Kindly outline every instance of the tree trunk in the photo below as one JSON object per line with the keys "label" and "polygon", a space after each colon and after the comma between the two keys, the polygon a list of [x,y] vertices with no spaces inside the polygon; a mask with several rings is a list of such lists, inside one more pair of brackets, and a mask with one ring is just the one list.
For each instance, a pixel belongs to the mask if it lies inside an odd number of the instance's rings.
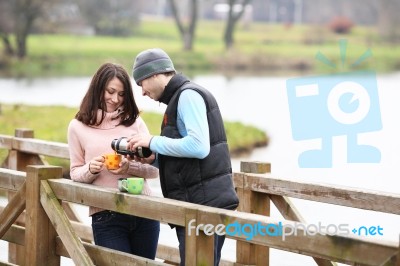
{"label": "tree trunk", "polygon": [[395,43],[400,42],[400,31],[399,27],[400,19],[399,15],[400,9],[400,4],[398,0],[380,0],[379,17],[379,31],[381,36],[387,41]]}
{"label": "tree trunk", "polygon": [[27,39],[31,29],[33,25],[34,20],[40,15],[41,11],[41,5],[42,5],[41,1],[35,0],[24,1],[20,0],[16,0],[15,5],[15,15],[16,19],[15,24],[15,33],[17,46],[17,50],[16,55],[17,53],[18,58],[24,58],[27,54]]}
{"label": "tree trunk", "polygon": [[231,48],[233,46],[234,42],[234,36],[233,38],[235,26],[237,22],[241,17],[244,14],[246,7],[250,1],[251,0],[243,0],[242,4],[242,8],[236,15],[234,12],[234,5],[236,4],[236,0],[229,0],[229,12],[227,18],[227,24],[225,29],[224,38],[225,46],[227,50]]}
{"label": "tree trunk", "polygon": [[197,26],[197,14],[198,4],[197,0],[191,0],[190,5],[191,3],[190,15],[189,24],[186,28],[184,24],[183,24],[179,15],[178,9],[174,0],[170,0],[170,4],[173,16],[177,26],[183,42],[183,49],[189,51],[193,49],[193,44],[196,26]]}
{"label": "tree trunk", "polygon": [[14,50],[9,39],[8,35],[3,33],[2,35],[1,33],[1,37],[4,45],[4,54],[7,56],[13,56],[14,54]]}
{"label": "tree trunk", "polygon": [[17,45],[17,57],[21,59],[26,57],[27,52],[26,46],[27,38],[27,34],[24,32],[19,32],[16,37]]}
{"label": "tree trunk", "polygon": [[[230,49],[233,45],[233,38],[234,24],[233,20],[228,18],[228,19],[224,36],[224,40],[226,49]],[[231,18],[230,14],[229,17]]]}

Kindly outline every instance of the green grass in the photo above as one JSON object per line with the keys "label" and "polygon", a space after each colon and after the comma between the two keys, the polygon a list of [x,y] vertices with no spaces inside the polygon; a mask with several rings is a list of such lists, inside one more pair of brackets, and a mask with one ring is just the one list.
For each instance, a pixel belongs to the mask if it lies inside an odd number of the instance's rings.
{"label": "green grass", "polygon": [[135,56],[139,51],[152,47],[161,47],[169,53],[173,60],[177,69],[188,74],[196,72],[206,73],[218,71],[237,70],[261,71],[261,74],[272,73],[277,70],[284,71],[290,71],[298,69],[300,64],[306,67],[309,71],[320,72],[334,71],[315,59],[316,52],[321,52],[328,58],[335,62],[340,62],[339,39],[347,39],[347,65],[352,64],[366,49],[371,49],[373,56],[364,62],[360,67],[382,72],[392,71],[400,69],[400,47],[387,43],[380,39],[376,29],[372,27],[355,27],[349,35],[334,34],[322,26],[316,26],[296,25],[289,27],[279,24],[253,23],[246,27],[239,23],[234,36],[236,45],[229,51],[225,50],[222,38],[225,25],[220,21],[199,21],[194,44],[193,51],[183,51],[181,39],[174,22],[171,20],[153,21],[145,19],[132,37],[81,36],[67,35],[31,35],[28,40],[28,58],[22,61],[11,59],[3,59],[3,67],[0,74],[11,76],[88,76],[93,74],[100,64],[109,61],[120,63],[130,70]]}
{"label": "green grass", "polygon": [[[0,134],[14,136],[16,128],[28,128],[33,130],[35,138],[44,140],[67,143],[67,130],[70,120],[73,119],[78,109],[74,108],[57,106],[41,106],[15,105],[6,105],[2,104],[0,118]],[[268,141],[266,133],[254,127],[235,122],[225,122],[228,141],[232,154],[261,145],[266,145]],[[159,135],[160,131],[160,125],[163,115],[151,112],[142,112],[142,117],[146,123],[152,135]],[[68,161],[55,158],[47,158],[50,164],[59,165],[68,168]],[[0,150],[0,163],[4,160],[7,150]]]}

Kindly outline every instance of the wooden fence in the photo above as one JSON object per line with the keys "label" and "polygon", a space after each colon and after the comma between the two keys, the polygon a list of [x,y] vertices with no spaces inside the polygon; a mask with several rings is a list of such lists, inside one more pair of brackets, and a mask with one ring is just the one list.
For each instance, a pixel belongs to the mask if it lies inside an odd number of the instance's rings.
{"label": "wooden fence", "polygon": [[[234,181],[240,200],[238,211],[225,210],[157,197],[122,193],[115,189],[96,187],[89,184],[78,183],[62,177],[62,168],[58,166],[48,166],[42,159],[42,155],[68,159],[68,148],[66,144],[34,139],[32,130],[19,129],[14,136],[0,135],[0,149],[8,149],[8,155],[0,170],[0,189],[8,192],[8,204],[0,210],[0,239],[9,242],[9,262],[0,262],[0,265],[60,265],[60,256],[70,257],[76,265],[161,265],[176,264],[180,261],[177,249],[159,244],[157,252],[157,261],[150,260],[94,245],[90,227],[80,222],[69,203],[92,206],[153,219],[190,228],[198,226],[203,229],[197,237],[194,233],[187,236],[186,247],[186,265],[212,265],[213,257],[213,241],[209,234],[210,229],[209,224],[214,227],[220,224],[229,225],[235,224],[263,228],[278,236],[267,236],[260,233],[249,237],[245,234],[226,235],[236,240],[236,261],[222,261],[220,265],[269,265],[269,248],[273,248],[306,255],[313,257],[317,265],[334,265],[338,262],[354,265],[389,265],[400,266],[400,248],[398,244],[345,235],[332,235],[319,232],[311,235],[306,233],[307,224],[289,198],[295,198],[393,214],[400,215],[400,195],[312,183],[297,182],[276,178],[270,175],[270,164],[257,162],[241,162],[241,172],[233,174]],[[284,240],[279,234],[279,228],[288,228],[297,225],[297,235],[287,235]],[[286,220],[278,220],[270,217],[270,202],[276,206]]]}

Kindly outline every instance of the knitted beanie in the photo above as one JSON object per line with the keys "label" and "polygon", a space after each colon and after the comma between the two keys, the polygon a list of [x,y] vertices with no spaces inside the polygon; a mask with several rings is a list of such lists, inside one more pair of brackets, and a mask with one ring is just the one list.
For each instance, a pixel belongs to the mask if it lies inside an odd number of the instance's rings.
{"label": "knitted beanie", "polygon": [[143,51],[137,55],[134,63],[133,70],[133,77],[138,86],[141,81],[156,74],[170,72],[175,72],[174,66],[172,61],[166,52],[158,48],[154,48]]}

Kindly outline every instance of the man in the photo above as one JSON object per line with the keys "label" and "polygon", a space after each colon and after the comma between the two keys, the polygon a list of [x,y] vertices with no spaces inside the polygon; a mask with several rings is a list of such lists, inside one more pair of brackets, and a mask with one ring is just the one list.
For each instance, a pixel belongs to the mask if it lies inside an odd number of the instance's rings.
{"label": "man", "polygon": [[[227,209],[236,209],[239,201],[232,182],[232,169],[226,135],[221,114],[217,103],[211,92],[192,82],[185,76],[176,73],[173,63],[167,53],[160,49],[156,48],[143,51],[137,55],[133,68],[133,76],[137,84],[142,87],[142,94],[167,105],[161,127],[161,136],[135,135],[129,139],[129,148],[134,151],[138,147],[149,147],[156,155],[155,166],[158,162],[161,186],[164,197],[209,206]],[[185,262],[185,228],[177,226],[176,229],[182,266]],[[225,236],[215,235],[214,245],[214,264],[218,266]],[[143,162],[153,163],[154,155],[150,159],[139,159]]]}

